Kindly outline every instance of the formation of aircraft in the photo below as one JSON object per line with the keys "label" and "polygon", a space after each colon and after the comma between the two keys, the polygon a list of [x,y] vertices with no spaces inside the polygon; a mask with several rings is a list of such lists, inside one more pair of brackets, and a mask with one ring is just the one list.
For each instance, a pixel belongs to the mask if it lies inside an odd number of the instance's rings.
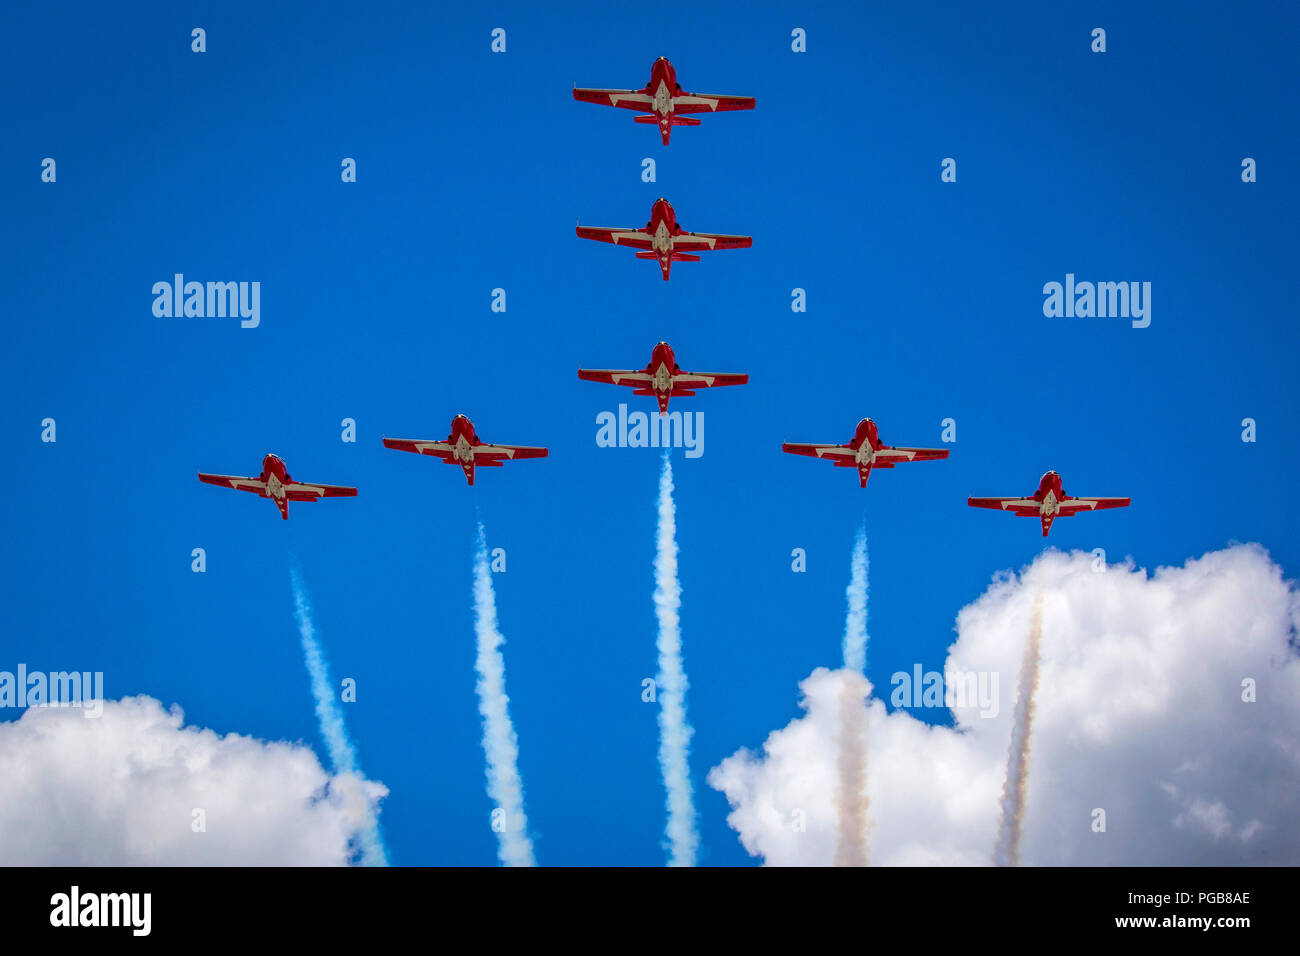
{"label": "formation of aircraft", "polygon": [[283,519],[288,520],[288,502],[309,502],[323,498],[357,496],[356,487],[295,482],[290,476],[283,460],[274,454],[267,454],[263,459],[261,474],[255,478],[204,473],[198,472],[199,481],[217,486],[254,493],[261,497],[273,500],[280,512]]}
{"label": "formation of aircraft", "polygon": [[583,102],[641,111],[644,115],[635,116],[633,122],[658,125],[664,145],[668,145],[672,128],[676,126],[700,126],[700,120],[691,118],[689,114],[696,114],[753,109],[757,103],[753,97],[722,95],[692,94],[682,90],[672,64],[664,57],[659,57],[652,65],[649,82],[639,90],[575,88],[573,92],[574,99]]}
{"label": "formation of aircraft", "polygon": [[967,502],[969,506],[1007,511],[1013,515],[1040,518],[1043,537],[1047,537],[1055,517],[1066,517],[1085,512],[1130,506],[1131,497],[1074,497],[1064,492],[1061,476],[1052,469],[1041,477],[1037,490],[1029,497],[970,497]]}
{"label": "formation of aircraft", "polygon": [[649,221],[643,228],[631,227],[576,227],[576,233],[581,238],[639,249],[635,258],[658,260],[664,281],[669,281],[672,263],[678,261],[700,261],[699,252],[752,247],[752,236],[688,232],[682,229],[677,221],[675,211],[669,202],[662,197],[653,204]]}
{"label": "formation of aircraft", "polygon": [[[676,364],[672,348],[664,341],[653,348],[650,363],[644,370],[578,370],[583,380],[634,387],[634,394],[656,397],[660,413],[666,415],[670,398],[693,396],[696,389],[748,383],[748,375],[739,373],[712,374],[683,372]],[[472,421],[462,413],[454,417],[446,440],[383,439],[384,447],[438,458],[445,464],[460,465],[469,485],[474,485],[476,467],[500,467],[507,461],[548,457],[547,447],[488,444],[479,439]],[[949,450],[884,445],[874,420],[865,417],[858,423],[853,438],[845,444],[782,443],[783,452],[832,461],[835,467],[856,468],[862,489],[866,487],[871,471],[907,462],[947,459]],[[1040,518],[1043,537],[1048,535],[1054,519],[1086,512],[1131,506],[1131,497],[1081,497],[1065,494],[1060,474],[1053,470],[1044,473],[1034,494],[1022,497],[969,497],[969,506],[1005,511],[1018,516]],[[356,487],[293,481],[282,458],[267,453],[258,477],[244,477],[198,472],[199,481],[217,486],[254,493],[275,503],[283,519],[288,520],[288,502],[309,502],[324,498],[357,496]]]}
{"label": "formation of aircraft", "polygon": [[880,440],[877,426],[871,418],[864,418],[856,425],[854,436],[849,442],[842,445],[783,443],[782,448],[784,452],[829,460],[837,467],[857,468],[861,488],[865,488],[872,468],[891,468],[903,462],[945,459],[948,455],[948,449],[916,448],[884,445]]}
{"label": "formation of aircraft", "polygon": [[661,341],[653,347],[649,364],[642,370],[578,369],[578,376],[581,380],[632,387],[635,395],[653,396],[657,399],[660,413],[666,414],[671,396],[692,397],[698,389],[747,384],[748,374],[726,373],[696,373],[683,371],[677,364],[673,350],[667,342]]}
{"label": "formation of aircraft", "polygon": [[[640,90],[574,88],[574,100],[640,111],[635,122],[658,125],[664,145],[668,145],[672,127],[701,125],[691,114],[751,109],[756,105],[753,97],[694,94],[682,90],[672,64],[662,56],[653,63],[649,82]],[[646,227],[576,227],[578,237],[637,249],[636,258],[659,261],[663,280],[669,280],[673,261],[700,261],[700,252],[752,247],[751,236],[689,232],[680,228],[672,205],[662,197],[654,203]],[[644,369],[578,369],[581,380],[631,387],[634,395],[655,397],[661,415],[667,415],[670,399],[694,396],[698,389],[747,384],[747,373],[698,373],[681,370],[668,342],[657,342]],[[885,445],[872,418],[861,419],[851,440],[844,444],[782,443],[783,452],[828,460],[836,467],[856,469],[861,487],[865,489],[872,469],[892,468],[899,463],[945,459],[949,450]],[[491,444],[480,441],[471,420],[463,414],[454,417],[446,440],[382,439],[386,448],[430,456],[461,467],[469,485],[474,485],[476,467],[501,467],[506,461],[548,457],[548,448]],[[1045,537],[1056,517],[1131,505],[1131,498],[1082,498],[1065,494],[1059,473],[1049,470],[1041,479],[1037,490],[1030,497],[968,498],[969,506],[1002,510],[1018,516],[1039,517]],[[201,482],[254,493],[273,500],[286,521],[289,502],[357,495],[355,487],[294,482],[280,457],[269,453],[257,478],[198,473]]]}
{"label": "formation of aircraft", "polygon": [[452,419],[450,432],[446,440],[416,440],[383,438],[383,445],[388,448],[440,458],[445,464],[460,465],[470,487],[474,484],[476,467],[502,467],[505,461],[548,457],[548,448],[542,447],[502,445],[483,443],[478,437],[472,422],[465,414],[458,414]]}

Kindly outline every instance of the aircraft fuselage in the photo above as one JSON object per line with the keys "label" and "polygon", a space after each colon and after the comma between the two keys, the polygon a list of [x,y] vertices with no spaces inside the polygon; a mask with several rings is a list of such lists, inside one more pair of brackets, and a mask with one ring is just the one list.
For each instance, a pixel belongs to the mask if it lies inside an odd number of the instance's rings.
{"label": "aircraft fuselage", "polygon": [[475,464],[474,446],[479,444],[472,421],[465,415],[459,414],[453,418],[447,442],[451,447],[453,462],[461,465],[469,484],[473,484]]}
{"label": "aircraft fuselage", "polygon": [[651,109],[657,120],[662,140],[665,145],[669,143],[674,113],[673,99],[680,91],[676,78],[675,70],[666,58],[660,57],[652,64],[651,76],[645,92],[652,98]]}
{"label": "aircraft fuselage", "polygon": [[652,248],[658,259],[665,280],[669,278],[673,256],[673,239],[682,232],[675,219],[675,211],[672,206],[666,199],[660,198],[653,204],[651,218],[646,227],[646,231],[650,237]]}
{"label": "aircraft fuselage", "polygon": [[1053,521],[1060,509],[1061,503],[1069,498],[1064,492],[1062,480],[1059,474],[1054,471],[1049,471],[1042,476],[1038,489],[1033,497],[1040,502],[1039,512],[1044,538],[1048,535]]}
{"label": "aircraft fuselage", "polygon": [[291,482],[285,463],[277,455],[267,454],[264,458],[261,479],[266,482],[266,488],[267,494],[278,502],[284,500],[285,496],[284,485]]}
{"label": "aircraft fuselage", "polygon": [[671,392],[673,385],[673,376],[678,370],[673,351],[666,342],[660,342],[653,348],[651,359],[646,371],[651,374],[651,388],[660,395],[666,395]]}
{"label": "aircraft fuselage", "polygon": [[864,418],[858,424],[855,430],[855,435],[849,446],[855,450],[855,461],[858,466],[860,481],[864,488],[876,456],[876,452],[881,446],[876,424],[869,418]]}

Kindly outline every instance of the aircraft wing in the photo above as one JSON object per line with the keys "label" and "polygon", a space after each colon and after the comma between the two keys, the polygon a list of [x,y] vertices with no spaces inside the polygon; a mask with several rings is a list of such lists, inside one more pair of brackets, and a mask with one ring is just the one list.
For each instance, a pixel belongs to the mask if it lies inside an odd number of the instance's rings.
{"label": "aircraft wing", "polygon": [[1099,510],[1129,506],[1131,502],[1131,497],[1082,498],[1078,497],[1072,497],[1058,505],[1058,513],[1062,515],[1071,515],[1086,511]]}
{"label": "aircraft wing", "polygon": [[635,387],[641,387],[649,384],[653,378],[650,374],[641,370],[611,370],[593,369],[589,370],[579,369],[578,374],[580,379],[607,384],[624,385]]}
{"label": "aircraft wing", "polygon": [[748,248],[752,246],[752,237],[747,236],[685,232],[673,238],[673,250],[700,251],[705,251],[742,248]]}
{"label": "aircraft wing", "polygon": [[452,446],[444,441],[434,441],[393,439],[383,438],[383,445],[388,448],[419,454],[423,454],[446,459],[451,457],[453,453]]}
{"label": "aircraft wing", "polygon": [[221,475],[202,473],[198,473],[199,481],[221,487],[246,491],[262,495],[266,489],[266,482],[259,478]]}
{"label": "aircraft wing", "polygon": [[968,506],[1008,511],[1014,514],[1025,516],[1036,516],[1040,514],[1041,503],[1033,498],[1011,497],[1000,498],[994,497],[968,497]]}
{"label": "aircraft wing", "polygon": [[877,462],[883,462],[891,464],[903,461],[917,461],[938,460],[948,458],[949,449],[912,448],[899,446],[895,447],[886,446],[877,450],[875,457]]}
{"label": "aircraft wing", "polygon": [[548,449],[544,447],[516,446],[481,444],[473,446],[473,452],[476,463],[498,461],[547,457]]}
{"label": "aircraft wing", "polygon": [[581,238],[637,248],[647,250],[652,249],[652,242],[650,237],[643,231],[631,228],[619,227],[588,227],[576,226],[576,234]]}
{"label": "aircraft wing", "polygon": [[756,104],[756,98],[726,95],[684,94],[673,98],[673,111],[678,114],[707,113],[711,112],[753,109]]}
{"label": "aircraft wing", "polygon": [[673,382],[674,388],[694,389],[747,384],[748,380],[748,374],[716,373],[715,374],[682,372],[673,376]]}
{"label": "aircraft wing", "polygon": [[573,88],[573,97],[577,101],[641,111],[652,111],[654,99],[643,91],[636,90]]}
{"label": "aircraft wing", "polygon": [[812,457],[823,458],[834,461],[841,460],[851,460],[855,458],[856,454],[852,448],[844,445],[825,445],[794,443],[783,443],[781,448],[784,452]]}
{"label": "aircraft wing", "polygon": [[354,487],[308,483],[292,482],[283,486],[287,499],[295,501],[313,501],[321,498],[344,497],[356,496],[358,490]]}

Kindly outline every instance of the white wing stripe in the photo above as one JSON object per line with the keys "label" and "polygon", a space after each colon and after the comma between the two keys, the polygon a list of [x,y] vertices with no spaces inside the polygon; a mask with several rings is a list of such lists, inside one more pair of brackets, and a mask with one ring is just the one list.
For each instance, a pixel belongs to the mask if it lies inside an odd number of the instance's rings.
{"label": "white wing stripe", "polygon": [[696,234],[684,234],[673,238],[673,243],[674,247],[681,246],[704,245],[711,250],[714,249],[717,240],[713,237],[708,237]]}
{"label": "white wing stripe", "polygon": [[523,451],[531,451],[540,450],[540,447],[522,446],[503,446],[487,445],[482,445],[474,446],[473,451],[476,456],[480,454],[502,454],[509,458],[513,459],[518,452]]}
{"label": "white wing stripe", "polygon": [[707,105],[711,111],[716,111],[720,100],[703,96],[693,95],[679,96],[673,98],[673,103],[674,107],[681,105]]}

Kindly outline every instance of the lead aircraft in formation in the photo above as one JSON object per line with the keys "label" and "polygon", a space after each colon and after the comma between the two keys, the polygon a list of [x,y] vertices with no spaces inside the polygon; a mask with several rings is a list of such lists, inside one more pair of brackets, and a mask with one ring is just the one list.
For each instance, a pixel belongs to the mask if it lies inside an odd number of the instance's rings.
{"label": "lead aircraft in formation", "polygon": [[649,82],[641,90],[574,88],[573,97],[577,101],[640,111],[645,114],[634,117],[634,122],[658,125],[664,146],[669,144],[672,128],[676,126],[700,126],[700,121],[688,115],[753,109],[757,103],[753,97],[726,95],[692,94],[683,90],[677,81],[676,72],[667,58],[661,56],[652,65]]}

